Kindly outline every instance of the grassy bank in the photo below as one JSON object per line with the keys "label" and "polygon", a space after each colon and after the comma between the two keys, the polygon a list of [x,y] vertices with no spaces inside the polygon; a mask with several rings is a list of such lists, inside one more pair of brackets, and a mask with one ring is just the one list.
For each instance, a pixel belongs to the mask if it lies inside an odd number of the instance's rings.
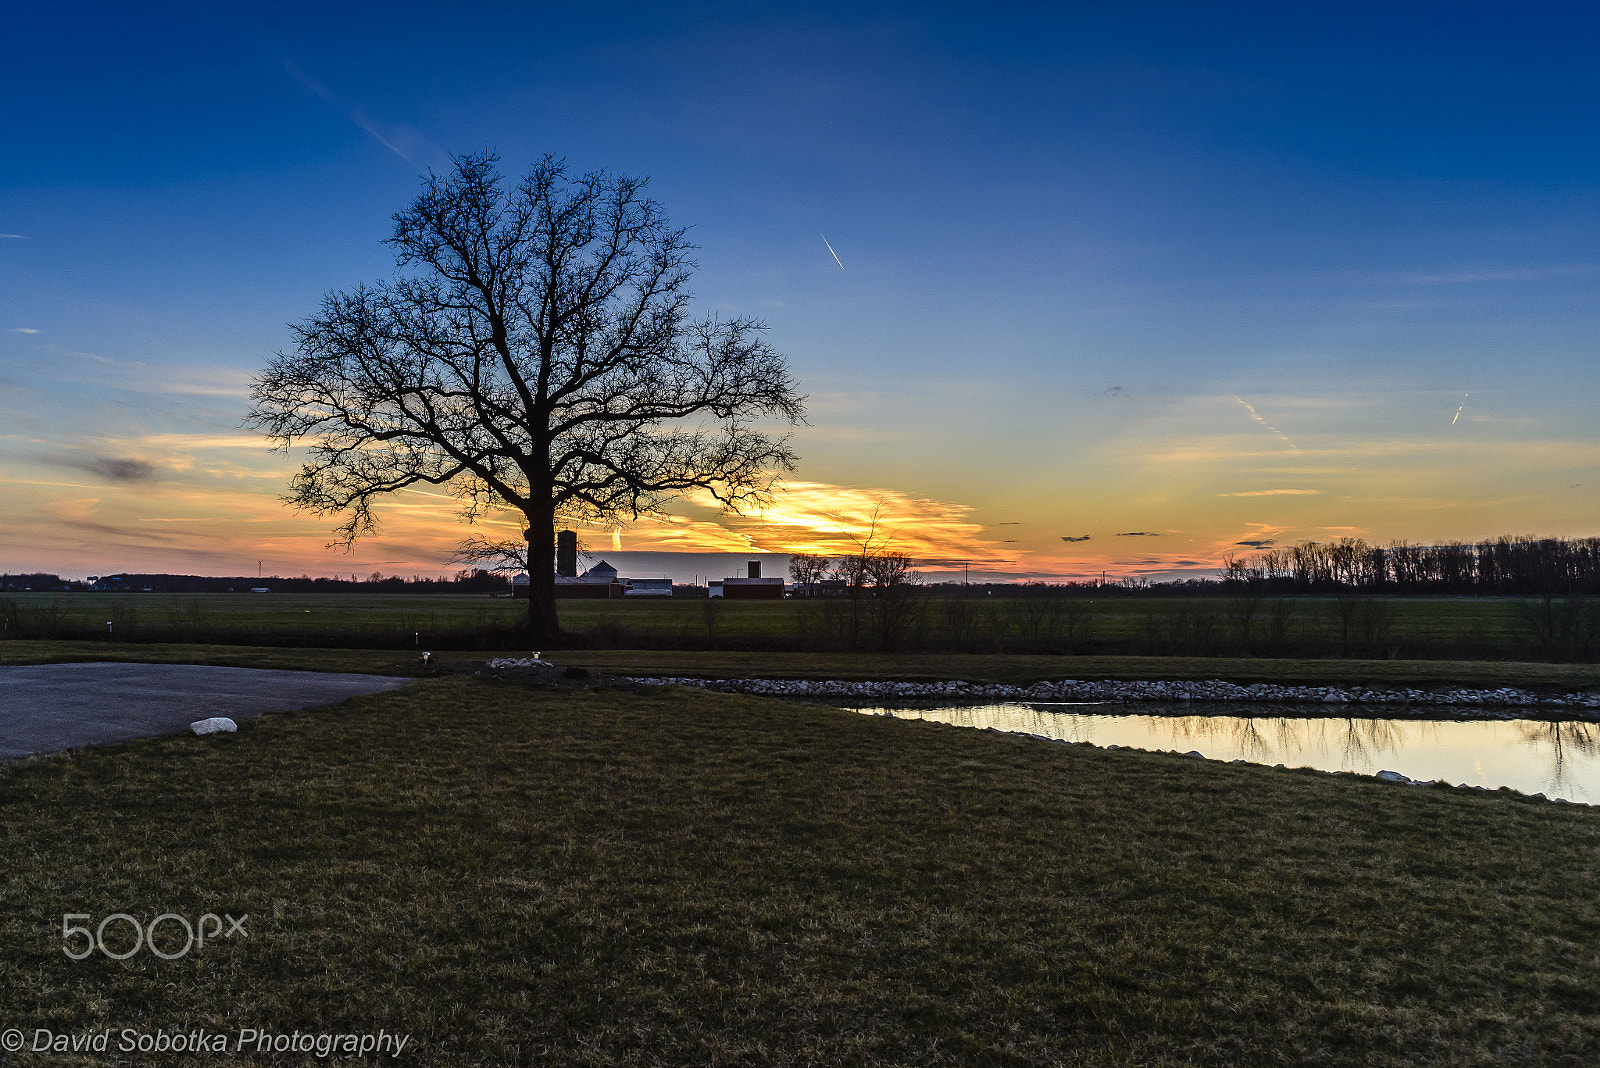
{"label": "grassy bank", "polygon": [[[0,940],[0,1025],[65,1032],[128,1027],[402,1032],[426,1044],[413,1058],[425,1064],[1588,1064],[1599,1058],[1600,815],[1510,798],[1065,746],[726,695],[684,692],[559,694],[453,677],[311,713],[260,717],[232,736],[162,738],[0,766]],[[148,920],[159,912],[250,914],[248,941],[218,941],[181,959],[65,959],[61,914],[121,912]]]}
{"label": "grassy bank", "polygon": [[1517,662],[1353,660],[1188,657],[837,653],[743,653],[647,650],[568,650],[545,654],[551,662],[584,666],[618,674],[720,678],[768,678],[924,681],[959,680],[975,682],[1021,684],[1060,679],[1179,680],[1221,679],[1240,683],[1261,682],[1308,685],[1434,687],[1514,686],[1540,690],[1572,691],[1600,687],[1600,666]]}
{"label": "grassy bank", "polygon": [[[918,681],[959,681],[1018,684],[1057,679],[1183,680],[1222,679],[1239,683],[1260,682],[1314,685],[1445,688],[1513,686],[1537,690],[1567,692],[1600,687],[1600,666],[1514,662],[1095,656],[1057,656],[1014,654],[935,654],[722,652],[651,650],[569,650],[545,653],[548,660],[622,675]],[[0,664],[108,661],[193,664],[402,675],[425,674],[413,654],[400,650],[310,649],[214,645],[12,641],[0,644]],[[439,653],[439,660],[484,659],[501,653]]]}

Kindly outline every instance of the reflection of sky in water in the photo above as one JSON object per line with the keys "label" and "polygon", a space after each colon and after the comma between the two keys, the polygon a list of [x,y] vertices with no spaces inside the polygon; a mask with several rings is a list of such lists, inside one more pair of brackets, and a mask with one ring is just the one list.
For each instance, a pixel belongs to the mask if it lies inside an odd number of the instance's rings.
{"label": "reflection of sky in water", "polygon": [[[1208,758],[1372,774],[1383,769],[1397,771],[1415,779],[1516,790],[1600,804],[1600,723],[1528,721],[1433,721],[1368,718],[1307,717],[1295,706],[1262,704],[1236,707],[1250,715],[1132,714],[1110,711],[1126,706],[1059,704],[999,704],[918,708],[859,707],[856,711],[1040,735],[1061,740],[1153,750],[1198,751]],[[1187,712],[1189,706],[1172,706],[1173,713]]]}

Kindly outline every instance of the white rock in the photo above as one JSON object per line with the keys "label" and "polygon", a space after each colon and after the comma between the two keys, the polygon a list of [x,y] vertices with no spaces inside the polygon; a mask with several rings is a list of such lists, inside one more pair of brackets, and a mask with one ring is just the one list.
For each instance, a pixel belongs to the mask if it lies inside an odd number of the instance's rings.
{"label": "white rock", "polygon": [[1387,781],[1407,783],[1413,782],[1410,778],[1404,774],[1389,770],[1378,771],[1375,777],[1381,780]]}
{"label": "white rock", "polygon": [[190,728],[194,734],[201,736],[221,732],[234,732],[238,729],[235,721],[226,717],[213,717],[191,723]]}

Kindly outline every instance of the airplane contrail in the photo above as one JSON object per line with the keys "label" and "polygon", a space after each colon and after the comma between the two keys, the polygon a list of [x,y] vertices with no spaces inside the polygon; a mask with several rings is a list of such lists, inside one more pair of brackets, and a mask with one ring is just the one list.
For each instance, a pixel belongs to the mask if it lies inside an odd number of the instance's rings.
{"label": "airplane contrail", "polygon": [[1235,401],[1245,408],[1251,418],[1285,443],[1293,450],[1298,452],[1298,446],[1283,433],[1273,426],[1267,423],[1258,413],[1254,407],[1238,395],[1232,395]]}
{"label": "airplane contrail", "polygon": [[844,266],[828,241],[824,235],[818,235],[823,238],[825,244],[835,260],[843,271],[844,270]]}
{"label": "airplane contrail", "polygon": [[1451,425],[1455,425],[1460,415],[1464,409],[1467,397],[1470,397],[1470,393],[1466,393],[1464,397],[1463,401],[1457,412],[1453,418]]}

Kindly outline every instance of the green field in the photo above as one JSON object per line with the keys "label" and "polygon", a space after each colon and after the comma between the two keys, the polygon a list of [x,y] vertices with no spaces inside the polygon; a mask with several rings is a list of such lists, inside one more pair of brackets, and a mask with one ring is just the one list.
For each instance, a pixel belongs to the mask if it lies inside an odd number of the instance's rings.
{"label": "green field", "polygon": [[[402,1033],[422,1044],[408,1060],[427,1065],[1079,1064],[1580,1065],[1600,1061],[1600,815],[1512,797],[1069,746],[730,695],[683,691],[562,693],[453,677],[312,712],[261,716],[227,737],[179,736],[82,750],[0,766],[0,1025],[78,1033],[106,1029]],[[248,940],[215,941],[179,960],[64,956],[62,914],[197,914],[249,914]],[[111,1060],[22,1054],[7,1064],[110,1064]],[[241,1056],[231,1064],[322,1064],[315,1058]]]}
{"label": "green field", "polygon": [[[1561,648],[1541,645],[1528,620],[1540,607],[1534,599],[1496,597],[1352,599],[1305,597],[1263,601],[1245,626],[1240,603],[1223,598],[1132,596],[1053,598],[922,596],[887,637],[873,620],[874,605],[802,600],[750,602],[681,598],[559,602],[562,625],[578,648],[800,649],[848,651],[942,649],[966,652],[1035,652],[1129,655],[1591,660],[1600,654],[1600,632]],[[387,648],[487,649],[520,647],[513,633],[523,619],[521,602],[487,596],[378,594],[200,594],[25,593],[0,595],[0,635],[10,639]],[[860,609],[859,634],[846,638],[848,614]]]}

